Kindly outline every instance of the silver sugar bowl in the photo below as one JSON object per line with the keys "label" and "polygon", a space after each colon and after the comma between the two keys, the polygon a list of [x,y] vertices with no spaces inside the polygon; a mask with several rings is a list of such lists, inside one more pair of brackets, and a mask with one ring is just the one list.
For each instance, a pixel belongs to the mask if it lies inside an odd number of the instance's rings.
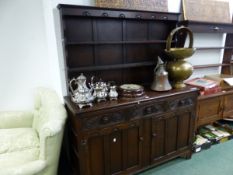
{"label": "silver sugar bowl", "polygon": [[97,102],[106,101],[106,98],[108,94],[108,88],[106,83],[100,80],[100,81],[95,83],[94,85],[93,83],[93,90],[94,88],[93,96],[96,98]]}

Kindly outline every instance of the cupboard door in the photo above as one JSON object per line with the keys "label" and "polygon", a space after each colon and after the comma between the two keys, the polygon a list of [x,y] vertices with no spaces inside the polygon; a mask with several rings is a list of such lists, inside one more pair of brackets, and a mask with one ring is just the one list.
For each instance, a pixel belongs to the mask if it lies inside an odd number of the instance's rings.
{"label": "cupboard door", "polygon": [[221,115],[222,109],[222,96],[217,96],[219,97],[215,97],[204,99],[200,99],[198,100],[197,117],[197,127],[199,126],[213,122],[222,118],[222,113]]}
{"label": "cupboard door", "polygon": [[223,114],[223,118],[230,117],[232,117],[233,115],[233,94],[227,94],[229,95],[225,95],[224,98],[224,107]]}
{"label": "cupboard door", "polygon": [[[108,139],[108,148],[105,150],[107,155],[106,156],[106,164],[109,164],[109,168],[110,174],[113,174],[121,172],[123,169],[123,142],[122,140],[123,130],[114,129],[116,130],[109,134]],[[109,152],[106,150],[109,149]]]}
{"label": "cupboard door", "polygon": [[167,118],[165,120],[165,154],[168,154],[176,151],[177,134],[177,123],[178,119],[177,116],[176,116],[172,114],[173,115],[171,115]]}
{"label": "cupboard door", "polygon": [[151,146],[152,146],[151,150],[152,162],[168,154],[175,152],[177,148],[176,143],[177,145],[177,135],[178,117],[177,117],[173,114],[169,114],[162,116],[157,119],[152,119],[152,142]]}
{"label": "cupboard door", "polygon": [[104,140],[104,136],[102,135],[98,135],[100,136],[93,136],[88,138],[88,143],[87,147],[88,151],[87,151],[85,156],[88,156],[89,164],[88,168],[86,170],[85,174],[92,175],[104,175],[105,173],[105,157]]}
{"label": "cupboard door", "polygon": [[151,150],[151,160],[152,162],[160,158],[165,155],[165,129],[166,125],[165,124],[166,120],[160,117],[159,119],[152,119],[152,133]]}
{"label": "cupboard door", "polygon": [[192,113],[187,111],[188,112],[183,112],[177,115],[178,120],[177,133],[177,150],[182,149],[188,148],[192,143],[192,141],[194,133],[194,117],[192,117]]}
{"label": "cupboard door", "polygon": [[185,112],[173,113],[172,113],[155,118],[152,119],[152,129],[151,150],[151,161],[152,163],[158,160],[164,156],[172,154],[179,150],[189,149],[193,134],[193,130],[194,118],[192,117],[192,113],[189,111],[183,111]]}
{"label": "cupboard door", "polygon": [[123,140],[124,158],[124,169],[126,169],[128,171],[132,171],[140,168],[142,164],[142,143],[143,141],[142,126],[140,122],[141,121],[137,121],[128,125],[128,126],[124,131],[123,136]]}
{"label": "cupboard door", "polygon": [[92,175],[102,175],[126,173],[139,169],[141,167],[142,159],[142,143],[143,139],[142,134],[142,129],[141,125],[139,121],[128,124],[120,125],[114,128],[107,128],[100,133],[93,134],[88,137],[88,141],[85,147],[84,152],[84,157],[87,156],[87,160],[88,164],[85,174]]}
{"label": "cupboard door", "polygon": [[109,128],[104,131],[100,133],[97,132],[92,135],[89,135],[88,140],[85,151],[84,159],[87,157],[88,166],[87,166],[85,174],[92,175],[105,175],[114,174],[122,172],[123,168],[123,144],[122,140],[123,134],[123,129],[119,128],[115,128],[113,129]]}

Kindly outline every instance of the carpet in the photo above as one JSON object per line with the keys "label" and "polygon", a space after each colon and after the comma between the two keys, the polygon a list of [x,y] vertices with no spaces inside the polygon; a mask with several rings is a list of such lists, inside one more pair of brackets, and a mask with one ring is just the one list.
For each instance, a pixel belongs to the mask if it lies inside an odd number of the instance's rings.
{"label": "carpet", "polygon": [[182,158],[178,158],[158,166],[152,169],[150,169],[139,174],[140,175],[233,175],[233,140],[231,140],[224,143],[216,144],[218,145],[212,145],[211,149],[204,150],[198,153],[193,153],[192,158],[187,160]]}

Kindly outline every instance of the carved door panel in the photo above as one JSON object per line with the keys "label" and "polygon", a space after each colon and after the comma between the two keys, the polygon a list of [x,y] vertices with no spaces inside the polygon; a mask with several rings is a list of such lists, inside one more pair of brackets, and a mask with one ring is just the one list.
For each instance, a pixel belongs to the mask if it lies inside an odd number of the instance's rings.
{"label": "carved door panel", "polygon": [[[104,135],[97,135],[96,133],[96,136],[90,136],[88,139],[86,144],[84,145],[83,146],[83,155],[81,159],[79,160],[81,161],[80,163],[86,159],[86,166],[82,172],[82,174],[91,175],[100,175],[100,174],[104,175],[105,173],[105,144],[104,146],[105,140]],[[80,167],[83,168],[83,166]]]}
{"label": "carved door panel", "polygon": [[152,119],[152,131],[151,152],[151,159],[152,163],[158,160],[162,157],[176,152],[177,150],[182,149],[188,148],[192,135],[193,129],[192,124],[194,120],[191,116],[191,112],[187,111],[185,111],[181,113],[169,113],[169,114],[158,117]]}
{"label": "carved door panel", "polygon": [[128,125],[128,128],[123,131],[123,143],[124,155],[123,153],[124,159],[123,158],[124,163],[124,168],[127,172],[130,171],[130,172],[132,171],[140,168],[142,164],[142,151],[143,137],[143,133],[141,121],[138,120],[138,121],[132,123]]}
{"label": "carved door panel", "polygon": [[165,154],[165,134],[166,120],[163,118],[161,117],[157,119],[152,119],[152,132],[151,149],[151,159],[152,163],[158,159],[164,156]]}
{"label": "carved door panel", "polygon": [[178,126],[178,119],[176,115],[171,113],[170,114],[164,115],[157,118],[157,117],[152,119],[152,131],[151,158],[152,163],[160,158],[169,154],[176,151],[177,136]]}
{"label": "carved door panel", "polygon": [[190,112],[192,111],[182,111],[182,112],[176,115],[178,121],[177,128],[177,150],[181,150],[190,147],[191,150],[191,145],[193,140],[194,132],[194,125],[195,119],[193,113]]}
{"label": "carved door panel", "polygon": [[142,130],[140,122],[134,122],[129,124],[119,125],[113,128],[106,128],[99,132],[93,133],[89,136],[87,140],[87,144],[83,145],[84,157],[86,157],[86,169],[87,171],[83,174],[94,175],[100,175],[119,174],[124,172],[126,173],[132,171],[141,167],[142,157],[141,159],[142,151],[142,140],[143,142],[142,134]]}

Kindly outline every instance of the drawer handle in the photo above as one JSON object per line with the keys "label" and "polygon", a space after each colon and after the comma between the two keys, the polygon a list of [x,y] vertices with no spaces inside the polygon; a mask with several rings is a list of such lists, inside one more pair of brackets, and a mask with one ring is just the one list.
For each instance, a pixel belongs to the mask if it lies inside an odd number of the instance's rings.
{"label": "drawer handle", "polygon": [[81,145],[85,146],[87,144],[87,140],[85,139],[86,140],[81,140]]}
{"label": "drawer handle", "polygon": [[102,120],[103,123],[106,124],[109,122],[109,118],[107,117],[103,117]]}
{"label": "drawer handle", "polygon": [[133,123],[133,124],[130,125],[130,128],[132,128],[136,126],[137,125]]}
{"label": "drawer handle", "polygon": [[113,131],[114,132],[116,132],[120,130],[118,128],[114,128]]}
{"label": "drawer handle", "polygon": [[120,18],[125,18],[125,15],[124,14],[120,14],[119,17]]}
{"label": "drawer handle", "polygon": [[180,103],[181,106],[184,106],[185,104],[185,100],[181,100]]}
{"label": "drawer handle", "polygon": [[158,135],[156,133],[152,133],[152,136],[155,137]]}
{"label": "drawer handle", "polygon": [[213,28],[214,31],[219,31],[220,29],[220,28],[216,26],[214,27]]}
{"label": "drawer handle", "polygon": [[139,140],[142,141],[145,139],[143,137],[139,137]]}
{"label": "drawer handle", "polygon": [[83,12],[83,16],[90,16],[91,15],[88,11],[84,11],[86,12]]}
{"label": "drawer handle", "polygon": [[147,107],[146,110],[147,115],[148,114],[152,113],[152,107]]}
{"label": "drawer handle", "polygon": [[115,138],[113,138],[113,143],[116,143],[117,141],[117,139]]}
{"label": "drawer handle", "polygon": [[169,18],[166,16],[162,16],[162,17],[163,20],[167,20]]}
{"label": "drawer handle", "polygon": [[107,17],[108,17],[108,12],[107,14],[106,12],[102,14],[102,16]]}
{"label": "drawer handle", "polygon": [[155,16],[153,15],[152,14],[151,19],[155,19]]}
{"label": "drawer handle", "polygon": [[137,19],[141,19],[143,17],[140,15],[136,15],[136,16]]}

